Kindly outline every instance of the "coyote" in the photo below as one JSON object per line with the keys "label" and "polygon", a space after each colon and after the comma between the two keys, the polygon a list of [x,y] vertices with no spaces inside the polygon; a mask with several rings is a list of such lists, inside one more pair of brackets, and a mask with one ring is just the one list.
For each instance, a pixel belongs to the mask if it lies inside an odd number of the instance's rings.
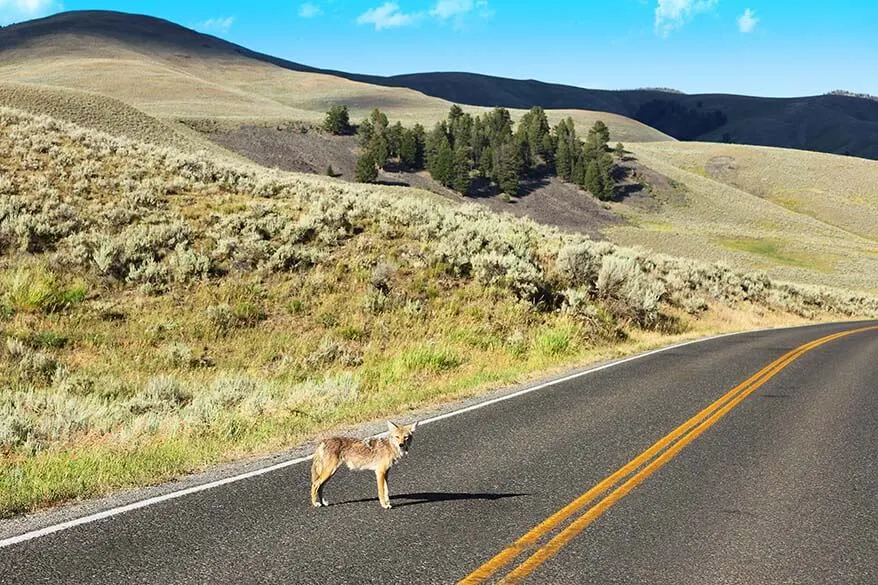
{"label": "coyote", "polygon": [[311,502],[314,507],[327,506],[327,502],[323,496],[323,487],[343,463],[351,470],[374,470],[376,474],[379,502],[384,509],[391,509],[387,484],[387,474],[390,467],[400,458],[407,453],[412,441],[412,434],[417,426],[417,422],[410,425],[398,425],[388,420],[388,436],[379,438],[369,438],[361,440],[344,437],[335,437],[324,440],[317,446],[313,458],[311,472]]}

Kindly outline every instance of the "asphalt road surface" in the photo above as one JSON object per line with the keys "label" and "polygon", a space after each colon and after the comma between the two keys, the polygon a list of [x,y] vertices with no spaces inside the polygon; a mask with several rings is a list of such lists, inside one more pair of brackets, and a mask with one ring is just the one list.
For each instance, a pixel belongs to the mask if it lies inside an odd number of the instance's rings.
{"label": "asphalt road surface", "polygon": [[825,325],[728,336],[657,353],[418,427],[411,453],[389,473],[392,511],[379,508],[373,473],[339,472],[326,487],[329,508],[313,509],[308,502],[309,462],[0,548],[0,584],[195,583],[437,583],[474,582],[695,584],[734,583],[878,583],[878,328],[829,339],[819,346],[803,345],[838,332],[878,325],[873,322]]}

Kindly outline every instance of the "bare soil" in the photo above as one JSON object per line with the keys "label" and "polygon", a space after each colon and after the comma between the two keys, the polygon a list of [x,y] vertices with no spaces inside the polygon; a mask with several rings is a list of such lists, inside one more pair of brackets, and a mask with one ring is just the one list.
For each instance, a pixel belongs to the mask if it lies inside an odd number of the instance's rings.
{"label": "bare soil", "polygon": [[[462,195],[435,182],[427,172],[409,172],[391,168],[379,174],[378,183],[413,187],[433,192],[456,202],[471,202],[484,205],[495,211],[529,217],[537,222],[558,227],[562,230],[586,234],[595,239],[605,239],[602,229],[626,221],[583,190],[556,177],[534,177],[522,182],[519,196],[506,197],[489,185],[476,182],[468,195]],[[219,126],[193,127],[204,132],[210,140],[259,164],[287,171],[321,174],[331,165],[336,177],[353,182],[357,155],[356,136],[335,136],[302,124],[288,123],[276,125],[247,125],[234,128]],[[663,175],[641,165],[629,156],[619,166],[619,194],[615,201],[642,210],[656,210],[664,204],[679,204],[686,201],[678,186]]]}

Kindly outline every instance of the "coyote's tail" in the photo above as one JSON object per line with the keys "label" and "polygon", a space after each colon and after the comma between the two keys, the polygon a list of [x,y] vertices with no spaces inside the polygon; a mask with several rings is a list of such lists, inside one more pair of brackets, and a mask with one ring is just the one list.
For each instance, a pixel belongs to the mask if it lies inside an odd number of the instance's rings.
{"label": "coyote's tail", "polygon": [[312,459],[311,473],[312,483],[316,481],[320,476],[323,470],[323,463],[326,454],[325,450],[325,446],[322,442],[317,446]]}

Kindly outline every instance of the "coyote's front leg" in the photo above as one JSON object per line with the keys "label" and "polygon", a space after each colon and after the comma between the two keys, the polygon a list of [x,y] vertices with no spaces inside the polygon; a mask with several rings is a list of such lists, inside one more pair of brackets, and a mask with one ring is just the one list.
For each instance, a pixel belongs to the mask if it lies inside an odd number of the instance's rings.
{"label": "coyote's front leg", "polygon": [[390,509],[392,507],[389,500],[389,492],[387,482],[387,476],[389,469],[388,467],[379,467],[376,471],[376,475],[379,499],[381,506],[386,509]]}

